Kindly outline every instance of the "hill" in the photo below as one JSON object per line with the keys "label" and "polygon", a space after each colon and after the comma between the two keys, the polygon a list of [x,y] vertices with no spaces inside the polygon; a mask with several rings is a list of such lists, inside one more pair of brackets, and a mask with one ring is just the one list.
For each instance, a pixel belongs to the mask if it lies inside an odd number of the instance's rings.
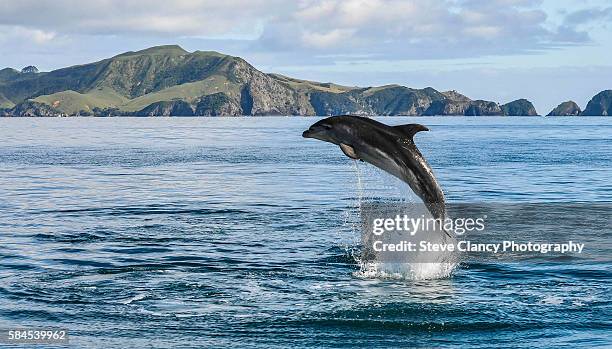
{"label": "hill", "polygon": [[430,87],[418,89],[397,85],[389,85],[374,87],[357,87],[303,80],[276,74],[263,73],[241,58],[210,51],[188,52],[176,45],[154,47],[134,52],[128,52],[96,62],[41,73],[33,67],[20,71],[9,68],[0,70],[0,107],[7,116],[37,115],[37,107],[43,115],[90,115],[103,116],[126,115],[158,116],[179,115],[327,115],[346,114],[369,115],[516,115],[521,113],[536,114],[528,100],[521,100],[502,106],[495,102],[470,99],[456,91],[440,92]]}

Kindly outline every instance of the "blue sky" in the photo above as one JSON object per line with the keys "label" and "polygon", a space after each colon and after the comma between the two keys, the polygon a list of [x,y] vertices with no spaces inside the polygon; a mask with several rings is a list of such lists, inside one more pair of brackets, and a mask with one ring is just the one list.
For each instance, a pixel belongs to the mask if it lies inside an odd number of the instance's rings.
{"label": "blue sky", "polygon": [[32,64],[44,71],[97,60],[123,52],[163,44],[179,44],[188,50],[214,50],[243,57],[261,70],[314,80],[364,86],[395,83],[418,88],[430,86],[440,90],[454,89],[474,99],[494,100],[503,103],[523,96],[531,100],[543,115],[563,100],[574,99],[582,108],[596,92],[612,88],[612,27],[612,2],[600,0],[571,1],[567,0],[443,0],[439,1],[391,0],[312,0],[292,1],[270,0],[226,0],[222,1],[192,0],[161,1],[103,0],[92,2],[70,0],[40,1],[0,1],[0,67],[20,68]]}

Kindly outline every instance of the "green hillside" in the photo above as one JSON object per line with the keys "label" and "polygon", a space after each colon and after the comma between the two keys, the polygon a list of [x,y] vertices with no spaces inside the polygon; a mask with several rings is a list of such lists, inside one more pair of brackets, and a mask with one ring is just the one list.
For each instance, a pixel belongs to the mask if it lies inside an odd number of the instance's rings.
{"label": "green hillside", "polygon": [[240,92],[236,85],[228,81],[226,77],[219,75],[213,75],[201,81],[186,83],[170,87],[157,92],[150,93],[130,100],[119,106],[121,110],[132,111],[137,111],[142,109],[153,103],[163,101],[169,101],[179,99],[192,103],[203,96],[213,94],[219,92],[223,92],[230,96],[234,96],[234,98],[239,98]]}
{"label": "green hillside", "polygon": [[14,107],[15,104],[11,101],[6,98],[5,96],[0,93],[0,108],[10,108]]}
{"label": "green hillside", "polygon": [[32,99],[36,102],[48,104],[65,113],[70,114],[75,114],[82,111],[92,112],[94,108],[99,108],[118,107],[123,105],[129,101],[126,97],[122,96],[112,89],[106,88],[95,89],[83,94],[75,91],[70,90],[59,92],[49,95],[45,95]]}
{"label": "green hillside", "polygon": [[97,62],[69,67],[48,72],[40,72],[34,67],[20,71],[9,68],[0,70],[0,107],[5,115],[36,115],[38,107],[45,114],[110,116],[115,115],[164,116],[179,113],[201,116],[234,115],[327,115],[346,114],[381,115],[499,115],[520,113],[524,111],[535,114],[527,101],[521,100],[505,104],[502,109],[496,102],[472,100],[454,91],[442,93],[432,88],[416,89],[398,85],[361,88],[297,79],[277,74],[264,74],[242,59],[212,51],[189,52],[176,45],[168,45],[127,52]]}
{"label": "green hillside", "polygon": [[202,80],[214,75],[226,75],[230,63],[238,58],[220,54],[216,52],[205,52],[197,51],[193,53],[189,53],[177,46],[161,46],[140,51],[124,53],[108,59],[93,63],[65,68],[46,73],[30,74],[21,74],[13,69],[0,71],[0,92],[13,101],[18,102],[44,95],[51,95],[55,93],[69,90],[84,94],[94,90],[114,90],[118,94],[130,99],[161,90],[180,84]]}
{"label": "green hillside", "polygon": [[276,80],[286,84],[297,90],[304,91],[306,92],[315,90],[318,91],[334,93],[340,93],[350,91],[359,87],[351,87],[339,85],[331,83],[322,83],[313,81],[303,80],[288,77],[283,75],[277,74],[267,74]]}

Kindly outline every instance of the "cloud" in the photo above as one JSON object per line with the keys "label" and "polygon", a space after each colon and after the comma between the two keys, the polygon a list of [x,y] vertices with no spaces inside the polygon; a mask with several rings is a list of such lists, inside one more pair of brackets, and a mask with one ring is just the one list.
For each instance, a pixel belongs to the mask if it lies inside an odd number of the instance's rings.
{"label": "cloud", "polygon": [[460,0],[450,1],[378,0],[305,0],[291,13],[268,21],[260,38],[253,46],[263,51],[268,50],[303,53],[308,51],[311,55],[334,54],[353,55],[357,57],[367,55],[374,59],[424,59],[470,57],[532,53],[565,45],[587,43],[590,39],[588,33],[575,31],[566,26],[551,27],[547,22],[548,14],[541,9],[539,1],[511,0]]}
{"label": "cloud", "polygon": [[0,2],[0,25],[5,29],[1,37],[23,38],[35,45],[53,43],[58,36],[69,38],[95,37],[112,36],[127,40],[131,38],[150,38],[171,42],[186,38],[215,39],[220,46],[210,49],[223,49],[223,45],[231,41],[232,47],[241,46],[234,52],[258,55],[272,52],[279,57],[315,62],[321,57],[335,57],[395,60],[470,57],[532,53],[568,45],[578,45],[590,42],[589,30],[584,27],[594,18],[609,18],[610,9],[596,11],[585,9],[568,14],[564,22],[552,27],[540,1],[514,0],[306,0],[296,1],[270,0],[179,0],[170,2],[161,0],[103,0],[97,1],[67,0],[45,1],[22,0]]}
{"label": "cloud", "polygon": [[598,27],[608,27],[610,22],[612,19],[612,7],[602,8],[595,7],[597,8],[587,8],[568,13],[565,17],[562,23],[557,30],[557,36],[559,41],[574,42],[590,42],[591,38],[588,32]]}
{"label": "cloud", "polygon": [[30,42],[41,45],[46,44],[54,40],[57,36],[55,32],[41,30],[39,29],[34,29],[18,26],[4,26],[0,25],[0,41],[17,40],[23,42]]}
{"label": "cloud", "polygon": [[269,15],[271,9],[282,9],[284,2],[279,0],[233,0],[215,1],[193,0],[178,0],[170,2],[159,0],[104,0],[94,1],[66,0],[46,1],[22,0],[0,2],[0,24],[38,28],[73,34],[110,35],[140,35],[144,34],[157,35],[164,34],[181,36],[186,35],[206,36],[224,34],[233,34],[245,29],[249,30],[256,26],[257,22]]}
{"label": "cloud", "polygon": [[609,21],[612,17],[612,7],[608,7],[606,8],[589,8],[576,11],[568,14],[565,18],[565,24],[581,25],[590,23],[604,21],[602,22]]}
{"label": "cloud", "polygon": [[303,32],[301,38],[301,42],[307,46],[321,49],[325,49],[333,47],[347,40],[352,38],[354,31],[353,29],[333,29],[322,33],[318,32]]}

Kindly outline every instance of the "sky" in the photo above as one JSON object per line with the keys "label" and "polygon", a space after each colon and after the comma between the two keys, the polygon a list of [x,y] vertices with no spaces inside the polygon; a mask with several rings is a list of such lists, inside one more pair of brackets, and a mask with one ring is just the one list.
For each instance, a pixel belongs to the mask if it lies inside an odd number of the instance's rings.
{"label": "sky", "polygon": [[133,51],[156,45],[179,44],[188,51],[211,50],[242,57],[262,71],[279,73],[298,78],[349,85],[372,86],[394,83],[416,88],[431,87],[441,90],[456,90],[473,99],[493,100],[502,103],[521,98],[531,99],[540,114],[545,114],[562,101],[575,100],[583,109],[591,97],[601,90],[612,88],[612,2],[605,0],[402,0],[225,0],[221,1],[201,0],[100,0],[96,1],[56,0],[24,0],[18,1],[0,0],[0,67],[20,68],[33,64],[43,71],[100,60],[127,51]]}

